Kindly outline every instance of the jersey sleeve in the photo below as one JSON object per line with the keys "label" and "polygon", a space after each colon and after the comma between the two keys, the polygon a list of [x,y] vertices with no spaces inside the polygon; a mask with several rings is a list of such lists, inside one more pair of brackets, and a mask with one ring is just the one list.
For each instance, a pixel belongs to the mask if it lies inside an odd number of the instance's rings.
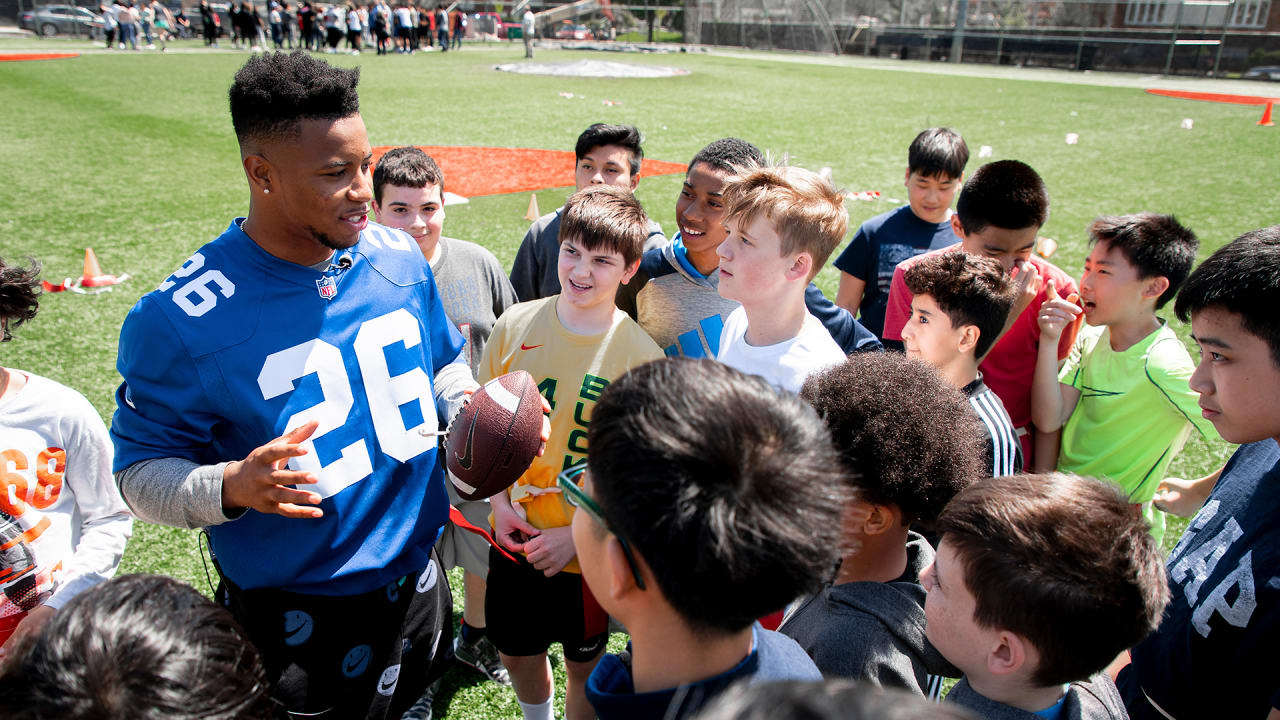
{"label": "jersey sleeve", "polygon": [[1187,419],[1206,441],[1221,442],[1221,437],[1212,423],[1203,417],[1198,401],[1200,395],[1189,387],[1189,380],[1195,368],[1188,355],[1176,352],[1182,348],[1181,342],[1174,337],[1159,342],[1149,355],[1146,370],[1148,378],[1169,402],[1172,409]]}
{"label": "jersey sleeve", "polygon": [[873,261],[870,237],[865,222],[857,231],[848,247],[839,255],[834,264],[836,268],[867,283],[873,274]]}
{"label": "jersey sleeve", "polygon": [[179,457],[201,464],[227,458],[214,458],[209,455],[214,437],[213,428],[224,420],[212,410],[194,360],[189,356],[175,329],[154,298],[148,296],[142,298],[125,319],[121,330],[116,367],[123,380],[116,393],[117,406],[110,432],[115,451],[113,472],[118,472],[141,460],[168,457]]}
{"label": "jersey sleeve", "polygon": [[836,305],[826,297],[815,284],[810,283],[805,294],[805,300],[808,311],[819,320],[846,354],[870,351],[881,351],[883,347],[879,340],[846,310]]}
{"label": "jersey sleeve", "polygon": [[904,270],[901,264],[894,269],[887,301],[884,329],[882,336],[885,340],[902,341],[901,332],[910,317],[912,295],[905,285]]}

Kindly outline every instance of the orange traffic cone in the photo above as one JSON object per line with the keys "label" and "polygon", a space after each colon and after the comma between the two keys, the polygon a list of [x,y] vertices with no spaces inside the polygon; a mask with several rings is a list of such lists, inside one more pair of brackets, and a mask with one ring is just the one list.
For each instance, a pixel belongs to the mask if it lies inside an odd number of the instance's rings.
{"label": "orange traffic cone", "polygon": [[536,198],[536,193],[531,193],[529,205],[524,219],[525,219],[531,222],[538,220],[541,215]]}
{"label": "orange traffic cone", "polygon": [[85,254],[82,277],[86,279],[96,277],[103,274],[98,260],[92,248],[87,248]]}
{"label": "orange traffic cone", "polygon": [[113,275],[103,274],[99,262],[92,248],[86,248],[83,272],[80,282],[81,287],[92,287],[109,286],[117,284],[122,280]]}
{"label": "orange traffic cone", "polygon": [[1265,106],[1264,112],[1260,120],[1256,124],[1260,126],[1274,126],[1274,122],[1272,120],[1273,107],[1274,101],[1268,100]]}

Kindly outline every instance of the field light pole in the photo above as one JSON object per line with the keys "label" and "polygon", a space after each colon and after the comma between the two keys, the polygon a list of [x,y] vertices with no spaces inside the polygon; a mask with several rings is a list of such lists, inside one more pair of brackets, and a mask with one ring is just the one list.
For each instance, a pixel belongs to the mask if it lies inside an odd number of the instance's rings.
{"label": "field light pole", "polygon": [[1226,5],[1226,12],[1222,22],[1222,28],[1213,68],[1213,77],[1219,77],[1219,68],[1223,50],[1227,34],[1227,28],[1234,14],[1235,0],[1229,0]]}

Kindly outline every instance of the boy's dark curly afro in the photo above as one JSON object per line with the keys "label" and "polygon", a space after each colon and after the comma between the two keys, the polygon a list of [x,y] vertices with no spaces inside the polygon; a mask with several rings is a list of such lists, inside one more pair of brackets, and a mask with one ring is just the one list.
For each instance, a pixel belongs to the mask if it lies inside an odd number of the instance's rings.
{"label": "boy's dark curly afro", "polygon": [[851,482],[867,502],[897,506],[906,520],[931,524],[951,498],[968,484],[984,476],[985,430],[963,394],[949,384],[930,366],[899,353],[865,353],[852,356],[844,363],[809,377],[800,394],[823,416]]}

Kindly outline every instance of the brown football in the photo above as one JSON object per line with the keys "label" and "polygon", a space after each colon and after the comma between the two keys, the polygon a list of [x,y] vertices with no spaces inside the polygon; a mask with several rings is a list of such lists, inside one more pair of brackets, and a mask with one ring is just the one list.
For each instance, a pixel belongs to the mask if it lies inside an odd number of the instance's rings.
{"label": "brown football", "polygon": [[464,500],[482,500],[507,489],[528,469],[539,450],[544,413],[539,391],[531,375],[527,371],[519,370],[495,378],[476,391],[454,420],[445,442],[446,464],[456,491]]}

